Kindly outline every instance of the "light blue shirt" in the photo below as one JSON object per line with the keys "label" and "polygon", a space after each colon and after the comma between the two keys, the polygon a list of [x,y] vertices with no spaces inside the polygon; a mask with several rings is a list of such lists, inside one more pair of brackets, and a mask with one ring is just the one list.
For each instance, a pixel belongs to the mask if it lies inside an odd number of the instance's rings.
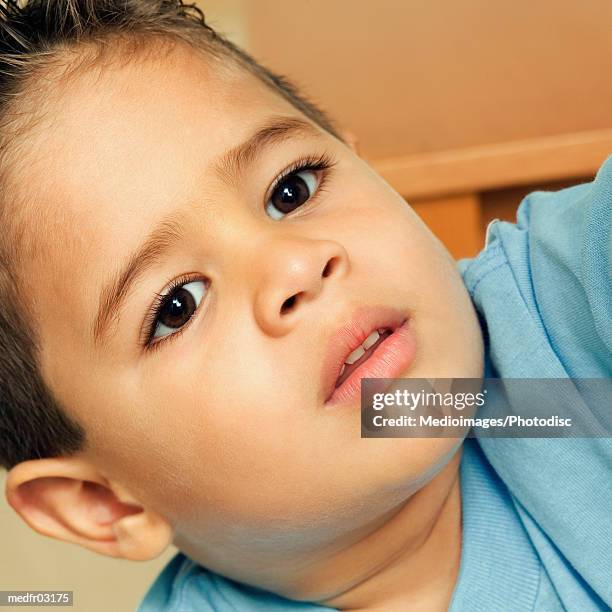
{"label": "light blue shirt", "polygon": [[[462,504],[462,549],[459,575],[449,608],[453,612],[603,611],[612,609],[612,439],[466,438],[460,469]],[[533,192],[519,204],[516,224],[498,221],[488,225],[485,248],[476,258],[462,260],[457,264],[479,315],[485,341],[485,376],[509,378],[611,378],[612,372],[612,161],[609,157],[592,182],[556,192]],[[227,579],[204,569],[179,552],[163,570],[142,601],[137,612],[209,612],[316,612],[333,608],[293,601]]]}

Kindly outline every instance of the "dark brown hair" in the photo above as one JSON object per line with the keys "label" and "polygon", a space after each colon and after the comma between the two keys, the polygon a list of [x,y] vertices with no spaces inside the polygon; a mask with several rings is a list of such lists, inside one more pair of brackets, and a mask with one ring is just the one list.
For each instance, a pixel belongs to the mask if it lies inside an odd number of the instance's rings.
{"label": "dark brown hair", "polygon": [[23,2],[0,0],[0,465],[8,469],[25,460],[72,454],[86,447],[86,431],[68,415],[46,385],[39,368],[40,341],[33,308],[28,303],[19,269],[19,263],[37,255],[33,233],[28,228],[37,220],[41,226],[41,212],[34,209],[27,196],[19,197],[15,179],[27,155],[27,137],[43,115],[44,107],[44,81],[41,77],[60,74],[63,78],[93,68],[108,54],[126,61],[135,56],[135,51],[160,47],[160,43],[187,44],[218,65],[248,71],[326,131],[344,142],[330,118],[287,79],[267,69],[208,25],[201,10],[193,4],[185,4],[180,0],[31,0]]}

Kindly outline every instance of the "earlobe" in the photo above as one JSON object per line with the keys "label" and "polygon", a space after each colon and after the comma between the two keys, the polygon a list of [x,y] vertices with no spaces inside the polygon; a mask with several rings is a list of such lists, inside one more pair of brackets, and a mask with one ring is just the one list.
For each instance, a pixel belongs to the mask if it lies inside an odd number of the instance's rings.
{"label": "earlobe", "polygon": [[9,504],[31,528],[44,535],[77,544],[104,555],[134,560],[148,560],[156,557],[163,552],[172,541],[173,531],[167,520],[154,511],[145,509],[122,487],[109,481],[93,466],[82,458],[75,456],[33,460],[20,463],[9,471],[6,481],[6,497]]}
{"label": "earlobe", "polygon": [[134,560],[150,560],[158,556],[173,542],[173,530],[167,520],[157,513],[150,511],[142,511],[138,513],[127,516],[117,521],[113,522],[112,526],[118,549],[122,558]]}

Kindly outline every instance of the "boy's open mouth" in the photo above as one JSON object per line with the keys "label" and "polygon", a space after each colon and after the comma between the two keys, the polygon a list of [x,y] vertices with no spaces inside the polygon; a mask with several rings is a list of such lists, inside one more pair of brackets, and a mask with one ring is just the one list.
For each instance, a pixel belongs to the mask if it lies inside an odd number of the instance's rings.
{"label": "boy's open mouth", "polygon": [[321,373],[322,400],[328,406],[339,403],[354,402],[359,396],[362,378],[393,378],[401,375],[411,363],[414,357],[416,337],[407,312],[396,308],[384,306],[368,306],[362,305],[354,310],[351,316],[344,319],[345,323],[336,330],[327,341],[327,349]]}
{"label": "boy's open mouth", "polygon": [[369,358],[383,340],[394,331],[389,328],[381,328],[374,331],[367,337],[365,341],[349,354],[344,363],[335,384],[335,388],[339,387],[350,375],[356,369]]}

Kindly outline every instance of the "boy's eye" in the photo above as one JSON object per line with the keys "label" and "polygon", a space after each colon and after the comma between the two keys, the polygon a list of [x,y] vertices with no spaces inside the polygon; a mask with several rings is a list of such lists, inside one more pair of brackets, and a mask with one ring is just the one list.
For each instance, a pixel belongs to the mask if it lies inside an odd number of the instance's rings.
{"label": "boy's eye", "polygon": [[163,299],[160,305],[154,314],[153,327],[150,332],[150,339],[162,337],[172,334],[185,325],[193,315],[199,306],[204,295],[205,281],[198,280],[173,288]]}
{"label": "boy's eye", "polygon": [[279,219],[291,212],[303,204],[312,197],[317,187],[318,181],[316,172],[312,170],[303,170],[290,174],[281,180],[275,188],[266,206],[266,212],[274,219]]}

